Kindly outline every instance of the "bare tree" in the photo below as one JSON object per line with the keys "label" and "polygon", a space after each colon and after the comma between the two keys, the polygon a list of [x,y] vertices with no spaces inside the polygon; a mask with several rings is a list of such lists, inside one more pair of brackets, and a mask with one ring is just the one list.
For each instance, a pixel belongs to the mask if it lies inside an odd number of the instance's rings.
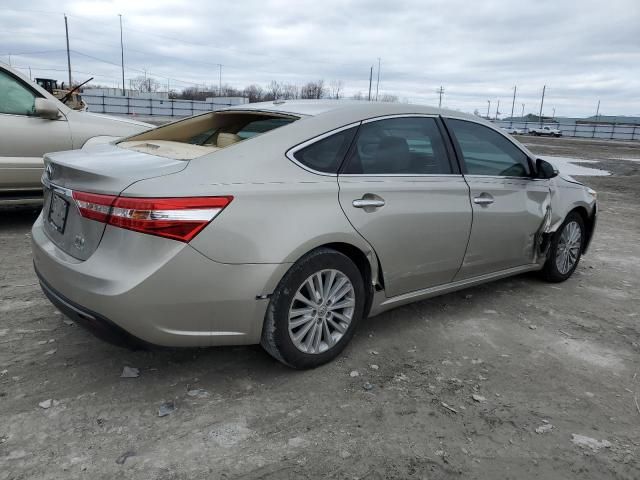
{"label": "bare tree", "polygon": [[214,96],[212,92],[204,90],[197,86],[192,86],[194,87],[189,87],[185,88],[182,92],[175,97],[176,98],[190,100],[195,100],[204,101],[208,97]]}
{"label": "bare tree", "polygon": [[267,101],[271,100],[275,100],[281,98],[282,94],[282,84],[275,80],[272,80],[269,84],[266,89],[266,93],[263,99]]}
{"label": "bare tree", "polygon": [[326,93],[326,90],[324,86],[324,80],[319,80],[315,82],[309,82],[302,87],[300,91],[300,98],[305,99],[320,99],[324,97]]}
{"label": "bare tree", "polygon": [[364,100],[364,97],[361,91],[359,91],[353,95],[352,96],[351,98],[354,100]]}
{"label": "bare tree", "polygon": [[242,96],[243,92],[242,91],[235,88],[228,84],[224,84],[221,89],[219,93],[219,96],[226,97],[231,97]]}
{"label": "bare tree", "polygon": [[253,84],[245,88],[243,92],[243,95],[248,98],[250,103],[260,102],[260,101],[264,100],[264,93],[263,88],[257,85]]}
{"label": "bare tree", "polygon": [[343,82],[340,80],[332,80],[329,85],[329,94],[330,98],[338,99],[341,97],[343,88]]}
{"label": "bare tree", "polygon": [[384,94],[379,96],[379,101],[384,102],[396,103],[400,101],[397,95],[388,94]]}
{"label": "bare tree", "polygon": [[291,84],[283,84],[281,87],[282,95],[281,93],[281,98],[286,100],[290,100],[299,98],[299,89],[297,85]]}
{"label": "bare tree", "polygon": [[142,92],[157,92],[160,88],[160,84],[157,80],[153,78],[140,75],[131,80],[131,85],[133,89]]}

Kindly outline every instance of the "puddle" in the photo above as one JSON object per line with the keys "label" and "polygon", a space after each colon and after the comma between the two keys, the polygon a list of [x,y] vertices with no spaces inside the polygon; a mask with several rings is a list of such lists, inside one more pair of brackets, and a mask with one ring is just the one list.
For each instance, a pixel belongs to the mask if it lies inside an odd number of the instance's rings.
{"label": "puddle", "polygon": [[628,158],[620,157],[618,158],[611,158],[611,160],[621,161],[640,162],[640,158]]}
{"label": "puddle", "polygon": [[598,163],[594,160],[586,160],[568,157],[550,156],[540,156],[538,157],[551,163],[558,169],[561,174],[572,176],[607,176],[611,175],[610,172],[605,170],[594,168],[585,167],[576,163],[582,164],[589,163]]}

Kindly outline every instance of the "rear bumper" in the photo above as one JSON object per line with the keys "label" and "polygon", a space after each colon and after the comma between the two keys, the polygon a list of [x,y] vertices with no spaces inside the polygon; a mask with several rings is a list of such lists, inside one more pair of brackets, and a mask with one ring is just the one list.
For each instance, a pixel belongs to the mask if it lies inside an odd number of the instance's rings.
{"label": "rear bumper", "polygon": [[97,250],[86,261],[80,261],[64,253],[48,238],[43,229],[41,215],[32,228],[32,242],[34,265],[45,293],[58,308],[82,325],[87,326],[99,336],[115,343],[136,344],[140,342],[169,347],[254,344],[259,343],[268,300],[256,298],[271,293],[287,268],[288,264],[223,264],[211,260],[186,244],[108,226]]}
{"label": "rear bumper", "polygon": [[58,310],[71,319],[80,326],[88,330],[97,337],[111,344],[133,348],[141,347],[149,345],[140,339],[133,336],[109,320],[94,312],[90,311],[68,299],[54,289],[44,280],[35,267],[34,267],[44,293],[51,302]]}

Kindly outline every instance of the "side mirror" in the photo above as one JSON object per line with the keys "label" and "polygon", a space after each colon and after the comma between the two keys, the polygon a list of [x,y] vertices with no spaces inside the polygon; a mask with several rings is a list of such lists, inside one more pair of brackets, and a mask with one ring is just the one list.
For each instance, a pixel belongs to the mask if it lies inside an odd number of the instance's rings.
{"label": "side mirror", "polygon": [[48,99],[40,98],[35,98],[35,115],[42,118],[46,119],[53,120],[57,119],[60,115],[58,108],[55,102]]}
{"label": "side mirror", "polygon": [[556,177],[559,173],[557,169],[550,163],[542,159],[538,158],[536,161],[536,178],[545,179],[550,179]]}

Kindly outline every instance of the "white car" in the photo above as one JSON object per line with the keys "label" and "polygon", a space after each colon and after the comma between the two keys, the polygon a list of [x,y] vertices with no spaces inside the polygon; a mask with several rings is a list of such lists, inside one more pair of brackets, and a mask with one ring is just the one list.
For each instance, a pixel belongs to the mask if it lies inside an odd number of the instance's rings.
{"label": "white car", "polygon": [[558,137],[562,136],[562,132],[558,129],[552,128],[548,126],[544,126],[539,128],[534,127],[529,129],[529,134],[536,136],[551,136]]}
{"label": "white car", "polygon": [[105,141],[135,134],[150,129],[153,125],[127,119],[73,110],[61,102],[47,91],[18,72],[5,65],[0,65],[0,205],[15,204],[37,204],[42,202],[42,191],[41,178],[44,166],[42,157],[45,153],[82,148],[91,137],[104,136],[101,140]]}

